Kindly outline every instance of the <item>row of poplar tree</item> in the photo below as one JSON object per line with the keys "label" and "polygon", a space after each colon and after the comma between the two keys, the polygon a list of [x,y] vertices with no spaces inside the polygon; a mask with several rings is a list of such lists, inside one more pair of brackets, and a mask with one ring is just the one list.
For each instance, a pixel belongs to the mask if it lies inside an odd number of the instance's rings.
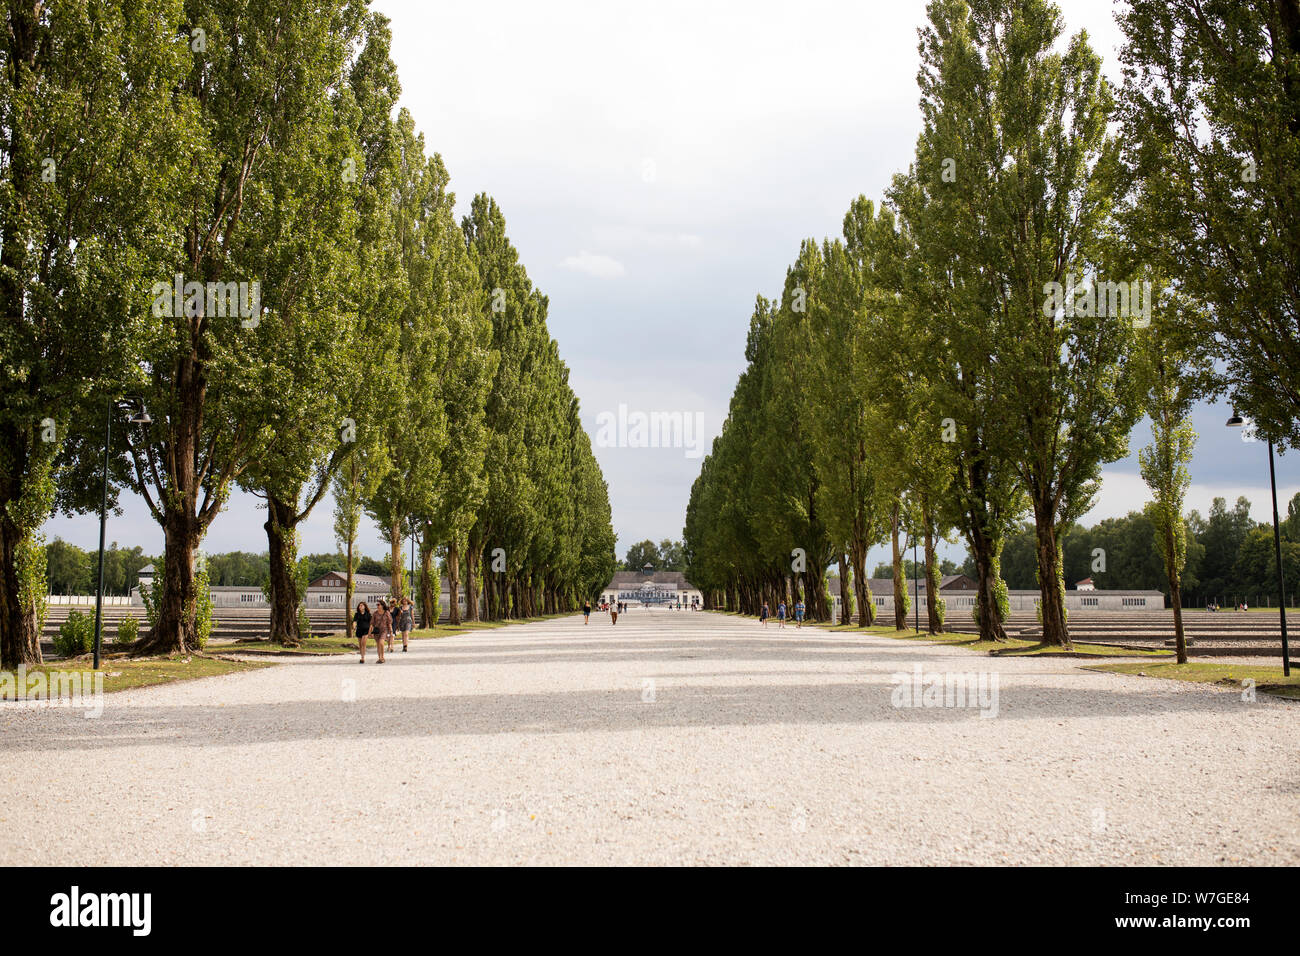
{"label": "row of poplar tree", "polygon": [[[936,540],[960,532],[973,556],[978,584],[976,618],[983,639],[1003,639],[1008,604],[1000,569],[1003,544],[1026,516],[1033,522],[1044,642],[1068,646],[1061,534],[1091,508],[1103,465],[1127,454],[1128,436],[1144,412],[1152,419],[1153,442],[1138,453],[1141,471],[1153,494],[1147,509],[1168,579],[1181,643],[1180,574],[1187,546],[1183,506],[1195,433],[1188,412],[1197,399],[1227,394],[1263,438],[1296,448],[1300,375],[1300,6],[1293,0],[1187,4],[1134,0],[1121,9],[1123,82],[1113,89],[1084,31],[1066,38],[1060,10],[1046,0],[933,0],[919,34],[921,131],[908,172],[895,176],[882,204],[859,197],[845,215],[842,239],[803,242],[778,300],[758,299],[727,421],[692,490],[685,530],[689,575],[711,604],[749,612],[794,592],[804,593],[812,617],[829,617],[824,569],[838,563],[847,613],[865,627],[875,616],[864,567],[867,549],[888,540],[893,548],[895,626],[903,628],[909,602],[899,560],[908,534],[924,542],[928,593],[937,594]],[[935,600],[927,611],[930,631],[942,630],[944,608]]]}
{"label": "row of poplar tree", "polygon": [[[20,0],[7,6],[0,38],[0,501],[0,657],[5,668],[40,659],[40,526],[54,509],[81,513],[99,508],[106,426],[111,425],[110,506],[122,487],[140,494],[166,537],[158,620],[135,648],[144,654],[196,648],[196,550],[235,486],[265,499],[273,640],[298,642],[297,529],[331,489],[338,504],[335,526],[351,567],[362,516],[374,520],[390,543],[394,594],[418,593],[426,614],[438,604],[437,555],[443,555],[453,597],[463,580],[472,618],[483,598],[490,617],[529,615],[568,608],[607,582],[616,560],[607,491],[547,321],[547,302],[522,267],[495,200],[480,194],[458,225],[447,170],[397,103],[400,91],[388,21],[359,0],[296,4],[267,0]],[[402,545],[408,534],[418,539],[419,584],[403,579]],[[140,397],[152,423],[133,426],[119,400]]]}

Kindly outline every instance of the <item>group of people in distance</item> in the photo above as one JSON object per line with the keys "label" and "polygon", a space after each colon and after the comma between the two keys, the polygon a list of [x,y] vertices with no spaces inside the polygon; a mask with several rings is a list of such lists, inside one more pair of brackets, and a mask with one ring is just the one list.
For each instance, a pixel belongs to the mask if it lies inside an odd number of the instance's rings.
{"label": "group of people in distance", "polygon": [[[796,622],[796,626],[801,628],[805,615],[805,603],[799,599],[794,605],[794,618]],[[782,600],[778,605],[777,612],[778,627],[785,627],[787,615],[787,604]],[[770,615],[769,604],[764,600],[760,610],[760,624],[766,628]]]}
{"label": "group of people in distance", "polygon": [[365,664],[368,637],[373,635],[378,656],[378,663],[385,663],[385,641],[389,652],[393,651],[395,634],[401,633],[403,653],[409,650],[409,636],[414,627],[414,605],[409,597],[405,596],[398,602],[391,603],[380,598],[377,609],[372,613],[365,601],[359,602],[352,619],[355,625],[355,634],[359,644],[360,658],[359,663]]}
{"label": "group of people in distance", "polygon": [[[616,624],[618,615],[627,609],[625,602],[621,602],[611,605],[607,602],[601,602],[599,610],[606,611],[610,614],[611,624]],[[582,610],[585,625],[589,624],[590,615],[593,609],[590,599],[584,600]]]}
{"label": "group of people in distance", "polygon": [[[1207,605],[1207,611],[1212,612],[1217,612],[1221,610],[1221,606],[1216,602]],[[1244,601],[1239,603],[1235,606],[1235,610],[1240,611],[1245,611],[1249,610],[1248,604]]]}

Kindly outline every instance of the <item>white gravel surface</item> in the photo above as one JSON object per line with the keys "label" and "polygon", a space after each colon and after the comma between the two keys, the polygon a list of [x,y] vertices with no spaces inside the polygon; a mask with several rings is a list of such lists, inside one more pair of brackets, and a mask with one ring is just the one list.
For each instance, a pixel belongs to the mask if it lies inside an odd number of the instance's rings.
{"label": "white gravel surface", "polygon": [[[580,616],[414,643],[381,666],[349,656],[293,660],[265,670],[108,695],[102,718],[87,720],[80,711],[0,709],[0,864],[786,864],[1300,864],[1300,762],[1297,755],[1298,705],[1261,697],[1250,703],[1237,690],[1085,671],[1081,661],[992,658],[917,642],[771,625],[710,613],[632,610],[613,627],[598,613],[585,628]],[[895,708],[893,673],[985,673],[998,679],[998,716],[985,719],[977,708]]]}

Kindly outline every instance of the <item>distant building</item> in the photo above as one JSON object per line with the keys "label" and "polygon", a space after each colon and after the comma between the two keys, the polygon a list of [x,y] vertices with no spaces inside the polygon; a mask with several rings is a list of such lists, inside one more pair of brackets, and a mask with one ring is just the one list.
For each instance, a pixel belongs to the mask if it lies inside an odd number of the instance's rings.
{"label": "distant building", "polygon": [[[347,599],[345,571],[333,570],[309,583],[302,603],[308,609],[343,608]],[[260,586],[210,586],[210,592],[214,608],[268,608],[269,604]],[[380,599],[387,599],[391,592],[391,577],[356,573],[353,577],[354,590],[353,603],[364,601],[373,609]],[[440,615],[443,619],[448,615],[450,594],[448,582],[444,575],[441,581]],[[139,571],[140,584],[151,585],[157,572],[151,563]],[[142,604],[139,586],[131,591],[131,604]],[[462,615],[466,607],[463,585],[460,589],[459,600]],[[418,604],[418,588],[411,596]]]}
{"label": "distant building", "polygon": [[688,606],[694,603],[703,604],[703,593],[687,581],[683,572],[673,571],[655,571],[649,568],[638,571],[617,571],[602,593],[601,600],[612,604],[620,601],[648,605],[660,605],[680,602]]}
{"label": "distant building", "polygon": [[[1164,594],[1157,590],[1097,590],[1089,578],[1065,594],[1066,610],[1118,611],[1165,610]],[[948,615],[958,612],[969,613],[975,606],[979,582],[964,574],[942,576],[939,591]],[[879,613],[893,614],[893,582],[892,577],[870,579],[869,583],[873,601]],[[1010,611],[1035,611],[1042,599],[1038,589],[1016,589],[1008,591]],[[924,577],[915,582],[910,578],[905,578],[905,586],[908,594],[923,616],[928,610],[927,586]],[[828,576],[828,588],[833,599],[835,620],[839,620],[841,603],[838,574]]]}

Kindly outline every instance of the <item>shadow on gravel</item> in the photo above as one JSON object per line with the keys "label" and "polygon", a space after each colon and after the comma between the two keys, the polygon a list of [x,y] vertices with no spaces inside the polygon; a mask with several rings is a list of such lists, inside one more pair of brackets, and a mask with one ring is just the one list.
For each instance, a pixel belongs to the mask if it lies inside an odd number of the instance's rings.
{"label": "shadow on gravel", "polygon": [[1238,694],[1169,692],[1147,684],[1128,692],[1096,687],[1074,690],[1023,685],[1017,675],[1001,682],[998,717],[984,719],[976,708],[894,708],[891,702],[893,683],[878,675],[852,683],[768,684],[705,686],[673,683],[673,677],[656,678],[654,702],[642,701],[642,673],[631,671],[625,689],[477,695],[361,698],[355,701],[297,701],[226,705],[113,707],[110,696],[101,719],[85,720],[79,711],[46,711],[41,723],[7,730],[0,738],[0,753],[18,754],[36,751],[73,751],[141,745],[174,746],[244,745],[265,742],[381,739],[418,736],[484,735],[518,733],[541,734],[782,724],[805,725],[830,724],[967,725],[967,729],[996,733],[1008,721],[1050,721],[1059,725],[1072,718],[1139,716],[1149,719],[1162,710],[1171,723],[1187,712],[1239,716],[1244,708],[1270,705],[1242,703]]}

